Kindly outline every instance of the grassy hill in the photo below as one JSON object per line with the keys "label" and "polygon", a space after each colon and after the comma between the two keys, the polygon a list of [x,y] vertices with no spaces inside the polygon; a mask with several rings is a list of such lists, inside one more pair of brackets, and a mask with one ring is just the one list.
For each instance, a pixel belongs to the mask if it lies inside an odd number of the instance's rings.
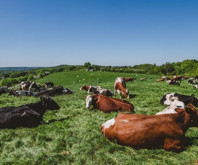
{"label": "grassy hill", "polygon": [[[58,85],[70,88],[75,92],[73,95],[65,95],[53,97],[54,99],[60,106],[62,108],[58,111],[47,111],[44,117],[44,121],[47,123],[51,120],[55,119],[56,121],[34,128],[2,129],[0,135],[0,164],[94,164],[119,164],[117,165],[133,164],[192,164],[197,162],[198,152],[198,128],[190,128],[186,134],[189,145],[186,151],[179,153],[167,152],[162,149],[146,149],[136,150],[130,147],[122,146],[107,140],[100,132],[100,125],[107,120],[117,116],[118,113],[112,113],[106,114],[98,110],[91,111],[85,108],[85,97],[88,94],[84,91],[80,91],[79,89],[83,84],[92,85],[99,85],[105,88],[109,88],[113,90],[114,81],[117,76],[130,77],[135,77],[138,79],[133,82],[127,82],[127,87],[132,95],[136,93],[137,97],[128,100],[134,105],[136,113],[143,114],[154,114],[159,111],[163,110],[166,106],[160,104],[160,99],[165,93],[172,92],[176,92],[189,95],[194,94],[198,97],[197,91],[185,81],[181,82],[181,86],[169,86],[164,82],[155,82],[158,77],[148,75],[105,72],[86,72],[82,70],[79,71],[75,71],[55,73],[38,80],[36,81],[43,85],[45,81],[51,81]],[[10,106],[17,106],[28,103],[38,101],[40,98],[28,97],[20,97],[16,98],[5,94],[0,96],[0,103],[1,107]],[[147,77],[147,81],[140,81],[140,77]]]}

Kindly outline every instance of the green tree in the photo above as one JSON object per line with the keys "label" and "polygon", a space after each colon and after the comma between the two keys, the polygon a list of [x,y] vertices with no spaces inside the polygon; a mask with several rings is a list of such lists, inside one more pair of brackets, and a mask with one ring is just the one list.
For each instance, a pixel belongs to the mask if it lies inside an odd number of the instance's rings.
{"label": "green tree", "polygon": [[92,65],[91,64],[90,62],[86,62],[85,64],[84,62],[84,67],[87,68],[88,68]]}

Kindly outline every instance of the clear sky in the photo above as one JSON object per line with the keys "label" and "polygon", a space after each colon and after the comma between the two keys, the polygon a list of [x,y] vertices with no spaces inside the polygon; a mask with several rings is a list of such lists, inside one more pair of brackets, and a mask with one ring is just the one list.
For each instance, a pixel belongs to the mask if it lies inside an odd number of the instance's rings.
{"label": "clear sky", "polygon": [[187,59],[198,59],[198,0],[0,0],[0,67],[9,66],[54,66],[62,64],[83,64],[88,61],[93,64],[106,65],[114,65],[118,66],[125,65],[132,65],[148,63],[159,65],[168,62],[178,62]]}

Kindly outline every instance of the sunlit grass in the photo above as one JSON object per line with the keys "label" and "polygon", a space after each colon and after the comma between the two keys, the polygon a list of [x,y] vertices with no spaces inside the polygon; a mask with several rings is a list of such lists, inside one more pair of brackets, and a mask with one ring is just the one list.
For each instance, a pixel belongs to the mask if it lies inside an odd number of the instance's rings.
{"label": "sunlit grass", "polygon": [[[192,86],[188,85],[186,81],[182,82],[180,86],[169,86],[164,82],[156,82],[157,76],[142,75],[118,73],[98,72],[72,71],[52,74],[36,81],[39,83],[44,84],[45,81],[51,81],[55,83],[55,85],[62,85],[70,88],[74,91],[74,95],[64,95],[54,97],[55,101],[62,107],[59,111],[47,111],[44,117],[44,121],[50,124],[41,125],[35,128],[2,129],[0,135],[0,164],[94,164],[115,164],[119,165],[132,164],[190,164],[197,162],[198,150],[198,128],[190,128],[186,133],[190,146],[187,147],[186,151],[179,153],[167,152],[162,149],[149,149],[136,150],[130,147],[122,146],[107,140],[100,132],[100,125],[105,122],[105,121],[114,117],[119,113],[115,112],[106,114],[98,110],[89,111],[85,107],[85,101],[84,97],[88,94],[84,91],[80,91],[79,89],[83,84],[92,85],[99,85],[105,88],[109,88],[113,90],[114,81],[117,76],[129,77],[136,77],[137,79],[133,82],[127,82],[127,87],[130,91],[131,94],[136,94],[135,98],[128,100],[134,105],[136,113],[143,114],[154,114],[164,109],[166,106],[160,104],[160,99],[165,93],[172,92],[176,92],[189,95],[194,94],[198,97],[197,92]],[[13,97],[6,94],[0,96],[0,107],[11,106],[16,106],[32,102],[36,102],[40,98],[28,97]],[[147,77],[147,81],[140,81],[139,77]]]}

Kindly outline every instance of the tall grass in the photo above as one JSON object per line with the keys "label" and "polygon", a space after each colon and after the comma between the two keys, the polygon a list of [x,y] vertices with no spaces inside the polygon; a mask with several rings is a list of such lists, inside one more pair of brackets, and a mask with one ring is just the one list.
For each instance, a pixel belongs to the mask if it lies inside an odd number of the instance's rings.
{"label": "tall grass", "polygon": [[[83,84],[92,85],[99,85],[105,88],[109,88],[113,90],[114,81],[117,76],[130,77],[136,77],[137,79],[133,82],[127,82],[127,87],[130,91],[131,94],[136,94],[135,98],[128,100],[134,105],[136,113],[149,115],[154,114],[164,109],[166,106],[160,104],[160,99],[165,93],[172,92],[176,92],[189,95],[194,94],[198,97],[197,92],[192,86],[188,85],[186,81],[182,81],[181,86],[170,86],[163,82],[156,82],[157,76],[129,74],[120,73],[98,72],[72,71],[52,74],[37,81],[42,85],[46,81],[51,81],[58,85],[71,88],[75,93],[71,95],[54,96],[54,100],[62,107],[59,111],[47,111],[43,118],[46,124],[33,128],[1,129],[0,132],[0,164],[86,164],[118,164],[116,165],[135,164],[192,164],[197,161],[198,151],[198,128],[190,128],[186,134],[189,145],[185,151],[180,153],[167,152],[160,148],[158,149],[145,149],[137,150],[130,147],[118,145],[118,144],[108,141],[100,132],[100,125],[105,122],[105,121],[114,117],[119,113],[115,112],[106,114],[98,110],[89,110],[85,108],[85,96],[88,94],[84,91],[80,91],[79,89]],[[13,97],[6,94],[0,96],[0,103],[1,107],[10,106],[17,106],[28,103],[38,101],[40,98],[28,97]],[[139,77],[147,77],[147,81],[140,81]]]}

